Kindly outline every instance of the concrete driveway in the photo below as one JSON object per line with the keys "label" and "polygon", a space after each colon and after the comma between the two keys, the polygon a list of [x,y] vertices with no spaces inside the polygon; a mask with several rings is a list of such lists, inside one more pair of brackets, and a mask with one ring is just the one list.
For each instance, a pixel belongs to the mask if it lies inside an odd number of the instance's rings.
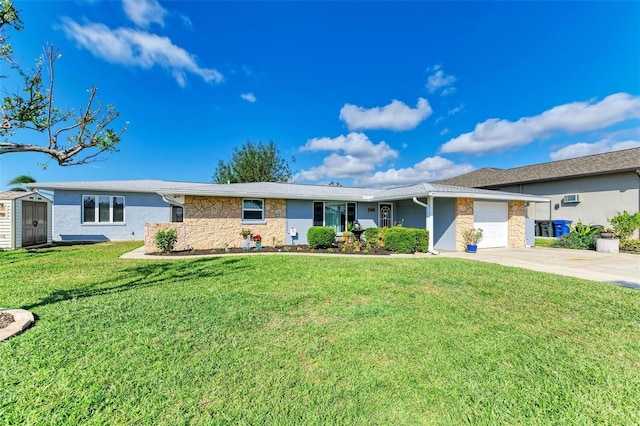
{"label": "concrete driveway", "polygon": [[466,259],[517,267],[575,277],[596,281],[608,282],[633,288],[640,289],[640,255],[621,253],[605,253],[583,250],[576,250],[540,247],[513,249],[502,248],[490,249],[480,249],[474,254],[459,252],[441,252],[440,256]]}

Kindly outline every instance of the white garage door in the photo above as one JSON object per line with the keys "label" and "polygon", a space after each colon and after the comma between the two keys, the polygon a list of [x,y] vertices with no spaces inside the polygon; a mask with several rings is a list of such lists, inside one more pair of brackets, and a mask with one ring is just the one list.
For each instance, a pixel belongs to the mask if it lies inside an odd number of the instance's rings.
{"label": "white garage door", "polygon": [[476,201],[474,204],[474,226],[483,230],[483,237],[477,246],[480,248],[508,247],[508,204],[503,202],[490,202]]}

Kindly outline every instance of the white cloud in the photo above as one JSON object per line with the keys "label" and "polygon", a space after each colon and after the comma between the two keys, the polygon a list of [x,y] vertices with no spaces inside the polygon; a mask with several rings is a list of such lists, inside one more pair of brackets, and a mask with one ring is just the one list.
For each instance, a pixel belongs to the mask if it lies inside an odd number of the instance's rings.
{"label": "white cloud", "polygon": [[257,99],[253,93],[249,92],[250,93],[244,93],[240,95],[241,98],[246,101],[252,103],[256,102]]}
{"label": "white cloud", "polygon": [[445,179],[472,171],[475,168],[469,164],[457,164],[450,160],[439,156],[435,156],[426,158],[412,167],[397,169],[390,169],[386,171],[379,171],[371,175],[358,177],[354,181],[355,185],[368,186],[385,186],[406,185]]}
{"label": "white cloud", "polygon": [[443,128],[445,129],[441,130],[439,134],[441,135],[445,135],[449,133],[451,131],[447,128]]}
{"label": "white cloud", "polygon": [[352,178],[372,172],[376,167],[398,157],[398,153],[383,141],[377,144],[373,143],[365,134],[352,132],[345,136],[343,135],[333,138],[324,137],[309,140],[299,151],[308,152],[331,151],[330,155],[324,158],[321,166],[301,171],[293,180],[310,181],[319,181],[324,179],[347,178]]}
{"label": "white cloud", "polygon": [[576,102],[560,105],[533,117],[524,117],[514,122],[506,120],[493,118],[477,124],[473,132],[466,133],[450,140],[441,147],[440,152],[445,153],[461,152],[470,153],[485,153],[499,151],[516,146],[525,145],[536,139],[548,137],[552,132],[561,131],[572,133],[577,133],[600,129],[634,118],[640,118],[640,97],[635,97],[626,93],[619,93],[608,96],[599,102]]}
{"label": "white cloud", "polygon": [[223,81],[223,75],[215,69],[202,68],[197,65],[195,56],[180,47],[173,44],[169,38],[134,29],[122,28],[113,30],[102,24],[92,23],[81,25],[68,18],[63,18],[63,30],[68,37],[76,41],[78,45],[88,50],[95,56],[109,62],[127,66],[135,66],[145,69],[150,69],[156,65],[169,71],[181,87],[185,86],[187,72],[201,77],[205,82],[219,83]]}
{"label": "white cloud", "polygon": [[411,108],[402,102],[394,99],[390,104],[382,107],[376,107],[368,109],[350,104],[345,104],[340,111],[340,119],[345,122],[350,130],[373,129],[387,129],[399,131],[413,129],[422,121],[432,114],[432,110],[427,100],[423,98],[419,98],[415,109]]}
{"label": "white cloud", "polygon": [[460,112],[463,108],[463,104],[461,104],[457,106],[448,111],[447,115],[450,116],[452,116]]}
{"label": "white cloud", "polygon": [[164,17],[167,12],[158,2],[157,0],[123,0],[123,7],[126,14],[132,22],[141,27],[146,28],[152,23],[156,23],[164,27]]}
{"label": "white cloud", "polygon": [[601,141],[593,143],[586,143],[582,142],[569,145],[550,154],[550,158],[555,161],[602,153],[640,147],[640,140],[614,141],[605,139]]}
{"label": "white cloud", "polygon": [[444,73],[440,66],[435,66],[430,70],[435,72],[428,77],[426,86],[430,93],[434,93],[442,89],[441,95],[445,96],[452,93],[456,90],[453,84],[458,79],[452,75],[448,75]]}

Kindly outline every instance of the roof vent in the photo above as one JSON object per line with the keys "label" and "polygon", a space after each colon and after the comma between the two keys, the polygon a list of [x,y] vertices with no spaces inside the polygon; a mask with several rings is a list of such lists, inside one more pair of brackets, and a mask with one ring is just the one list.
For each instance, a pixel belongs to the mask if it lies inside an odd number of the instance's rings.
{"label": "roof vent", "polygon": [[580,202],[578,194],[568,194],[570,195],[565,195],[563,198],[563,202],[566,203],[578,203]]}

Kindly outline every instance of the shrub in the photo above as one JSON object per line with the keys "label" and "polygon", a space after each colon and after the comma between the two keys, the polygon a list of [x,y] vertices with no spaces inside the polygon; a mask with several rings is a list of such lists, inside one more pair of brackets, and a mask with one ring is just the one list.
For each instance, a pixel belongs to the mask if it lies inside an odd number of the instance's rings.
{"label": "shrub", "polygon": [[366,229],[365,228],[364,237],[365,241],[372,244],[377,245],[378,243],[379,228],[375,227],[370,227]]}
{"label": "shrub", "polygon": [[582,234],[575,232],[571,232],[561,236],[553,242],[552,247],[563,248],[576,249],[580,249],[595,250],[595,239],[593,235],[588,235]]}
{"label": "shrub", "polygon": [[416,251],[424,253],[428,252],[429,246],[429,234],[428,230],[424,229],[416,229]]}
{"label": "shrub", "polygon": [[335,239],[336,233],[333,228],[327,227],[314,226],[308,229],[307,238],[308,244],[310,248],[325,248],[330,247],[333,243]]}
{"label": "shrub", "polygon": [[609,219],[608,220],[614,230],[616,236],[623,240],[628,240],[633,234],[636,230],[640,228],[640,212],[636,212],[635,214],[629,214],[626,210]]}
{"label": "shrub", "polygon": [[426,252],[428,249],[428,231],[426,230],[414,228],[393,227],[385,230],[384,239],[385,247],[397,253],[413,253],[417,251]]}
{"label": "shrub", "polygon": [[172,252],[177,241],[177,229],[169,229],[165,231],[160,231],[156,233],[155,240],[155,244],[157,248],[161,250],[161,252],[166,253]]}
{"label": "shrub", "polygon": [[626,251],[640,254],[640,239],[630,239],[628,240],[624,240],[620,241],[620,249]]}

